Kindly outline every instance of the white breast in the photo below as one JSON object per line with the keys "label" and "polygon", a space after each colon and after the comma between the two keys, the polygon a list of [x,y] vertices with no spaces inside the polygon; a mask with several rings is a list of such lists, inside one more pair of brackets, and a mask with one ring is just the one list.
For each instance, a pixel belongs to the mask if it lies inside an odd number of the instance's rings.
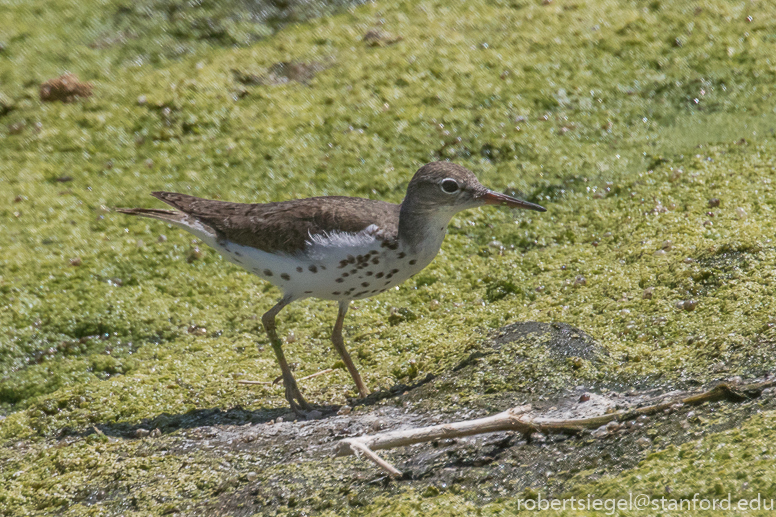
{"label": "white breast", "polygon": [[370,297],[385,291],[414,275],[431,262],[439,249],[441,237],[434,240],[413,253],[399,245],[393,249],[382,239],[378,228],[373,225],[358,233],[333,232],[311,236],[305,251],[294,255],[268,253],[257,249],[232,243],[207,242],[226,258],[236,264],[279,287],[285,295],[297,299],[311,297],[333,300],[350,300]]}

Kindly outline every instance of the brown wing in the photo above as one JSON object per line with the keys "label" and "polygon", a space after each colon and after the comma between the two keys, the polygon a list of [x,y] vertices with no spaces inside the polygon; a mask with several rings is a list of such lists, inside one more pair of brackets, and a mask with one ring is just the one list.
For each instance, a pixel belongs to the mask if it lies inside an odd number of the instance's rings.
{"label": "brown wing", "polygon": [[183,194],[167,192],[152,192],[153,196],[208,225],[216,231],[219,237],[241,245],[251,246],[267,252],[280,251],[291,254],[303,249],[310,236],[335,231],[356,233],[373,224],[377,225],[387,239],[393,239],[397,236],[400,205],[367,199],[335,196],[311,198],[264,204],[246,204],[203,199]]}

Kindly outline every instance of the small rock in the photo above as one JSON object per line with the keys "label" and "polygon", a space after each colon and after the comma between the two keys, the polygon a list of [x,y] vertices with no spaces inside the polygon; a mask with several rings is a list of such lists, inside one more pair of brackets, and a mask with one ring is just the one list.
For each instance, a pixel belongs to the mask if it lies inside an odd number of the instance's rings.
{"label": "small rock", "polygon": [[370,46],[384,46],[393,44],[402,40],[402,37],[396,37],[386,32],[381,31],[377,29],[373,29],[366,32],[363,37],[362,40]]}
{"label": "small rock", "polygon": [[619,423],[615,421],[610,421],[612,422],[607,423],[605,427],[610,432],[618,430],[620,428],[620,424]]}
{"label": "small rock", "polygon": [[607,437],[609,433],[605,424],[595,430],[591,433],[594,438],[602,438]]}
{"label": "small rock", "polygon": [[646,423],[648,420],[649,422],[649,417],[646,415],[639,415],[641,416],[637,417],[636,421],[640,423]]}
{"label": "small rock", "polygon": [[13,135],[17,135],[22,133],[26,125],[24,122],[16,122],[8,125],[8,130],[9,134]]}
{"label": "small rock", "polygon": [[246,476],[247,481],[252,482],[254,482],[258,477],[257,473],[252,471],[252,472],[247,473]]}
{"label": "small rock", "polygon": [[377,432],[384,428],[385,428],[386,424],[384,420],[380,419],[376,419],[372,424],[371,427],[372,431]]}
{"label": "small rock", "polygon": [[708,206],[712,208],[719,207],[721,202],[720,199],[716,198],[709,199]]}
{"label": "small rock", "polygon": [[193,246],[190,250],[186,259],[188,263],[192,263],[197,260],[201,258],[203,254],[201,250],[198,246]]}
{"label": "small rock", "polygon": [[150,431],[146,429],[140,428],[138,428],[135,432],[135,437],[140,438],[147,437],[150,433]]}
{"label": "small rock", "polygon": [[161,436],[161,432],[160,429],[156,428],[150,432],[150,437],[154,438],[159,437]]}
{"label": "small rock", "polygon": [[137,103],[139,106],[143,106],[147,103],[147,99],[146,95],[141,95],[137,97]]}
{"label": "small rock", "polygon": [[66,73],[59,77],[45,82],[41,84],[39,94],[41,101],[48,102],[58,101],[68,103],[73,102],[79,98],[85,98],[92,95],[92,87],[91,83],[81,83],[76,75],[70,73]]}
{"label": "small rock", "polygon": [[680,424],[680,426],[684,429],[688,429],[691,425],[689,421],[687,420],[683,420]]}
{"label": "small rock", "polygon": [[652,299],[654,292],[654,287],[649,287],[643,290],[642,297],[644,299]]}
{"label": "small rock", "polygon": [[315,420],[320,419],[323,415],[321,411],[317,410],[312,410],[306,414],[306,419],[309,420]]}
{"label": "small rock", "polygon": [[741,220],[745,220],[747,217],[747,213],[744,208],[738,206],[735,210],[736,217]]}
{"label": "small rock", "polygon": [[337,414],[341,416],[348,415],[352,410],[353,409],[349,406],[347,405],[343,405],[339,410]]}
{"label": "small rock", "polygon": [[636,439],[636,444],[641,448],[646,448],[651,446],[652,442],[649,438],[645,437],[642,437],[637,440]]}
{"label": "small rock", "polygon": [[[281,417],[278,417],[275,421],[275,423],[281,423],[285,420],[284,419],[281,415]],[[271,421],[270,423],[272,423]]]}
{"label": "small rock", "polygon": [[70,259],[70,265],[76,267],[81,265],[82,263],[82,259],[79,257],[75,257]]}
{"label": "small rock", "polygon": [[167,241],[167,237],[164,235],[160,235],[157,240],[157,242],[162,243],[166,242]]}
{"label": "small rock", "polygon": [[580,275],[575,278],[574,285],[573,283],[574,287],[580,287],[585,286],[587,282],[585,277]]}
{"label": "small rock", "polygon": [[578,401],[578,402],[583,403],[589,401],[591,397],[591,394],[589,393],[583,393],[580,397]]}

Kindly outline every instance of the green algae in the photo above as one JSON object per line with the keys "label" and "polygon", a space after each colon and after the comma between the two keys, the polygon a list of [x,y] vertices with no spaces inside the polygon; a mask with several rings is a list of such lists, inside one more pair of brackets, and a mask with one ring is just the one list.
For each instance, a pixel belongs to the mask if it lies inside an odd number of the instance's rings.
{"label": "green algae", "polygon": [[[131,220],[107,210],[113,206],[159,206],[146,193],[159,189],[247,202],[330,194],[357,195],[400,201],[407,180],[421,163],[448,158],[472,168],[485,184],[548,205],[547,214],[512,213],[499,209],[473,211],[456,217],[440,256],[419,277],[378,298],[358,303],[346,322],[346,335],[370,389],[385,388],[449,370],[469,356],[492,330],[515,321],[561,321],[585,330],[607,349],[606,359],[555,375],[536,348],[516,351],[535,358],[511,373],[449,388],[476,406],[482,386],[521,396],[533,385],[555,390],[573,381],[645,386],[704,383],[724,375],[756,375],[774,368],[774,189],[774,11],[771,5],[709,1],[694,7],[655,2],[555,2],[469,3],[466,8],[443,2],[379,3],[286,28],[267,40],[239,48],[273,31],[231,23],[220,41],[184,24],[178,32],[162,33],[154,16],[132,35],[117,17],[122,5],[112,2],[1,3],[0,12],[11,22],[0,30],[0,91],[4,108],[0,117],[0,219],[0,408],[0,436],[6,445],[23,440],[45,443],[62,429],[83,430],[102,423],[129,423],[204,408],[279,409],[286,406],[280,388],[244,388],[235,379],[272,380],[278,373],[258,319],[279,293],[203,248],[200,259],[188,263],[192,238],[155,222]],[[286,309],[279,317],[288,355],[300,376],[337,364],[327,339],[337,309],[325,303],[307,300]],[[30,474],[2,494],[10,509],[80,508],[76,488],[96,467],[88,461],[98,443],[85,443],[80,476],[58,481],[44,494],[35,486],[45,474],[17,449],[5,449],[4,482],[21,470]],[[68,69],[96,86],[94,97],[74,104],[42,104],[37,99],[37,84]],[[260,75],[279,62],[327,63],[308,84],[246,86],[235,80],[234,70]],[[306,383],[305,394],[317,404],[342,403],[355,393],[345,373]],[[128,472],[140,509],[160,513],[168,509],[139,469]],[[403,39],[389,46],[371,47],[361,42],[364,32],[379,26]],[[440,497],[424,497],[409,493],[423,511],[446,511]],[[165,498],[206,498],[215,488],[176,492],[172,481]],[[206,8],[194,15],[222,19],[230,7]],[[173,476],[176,464],[147,467]],[[677,306],[694,299],[692,312]]]}

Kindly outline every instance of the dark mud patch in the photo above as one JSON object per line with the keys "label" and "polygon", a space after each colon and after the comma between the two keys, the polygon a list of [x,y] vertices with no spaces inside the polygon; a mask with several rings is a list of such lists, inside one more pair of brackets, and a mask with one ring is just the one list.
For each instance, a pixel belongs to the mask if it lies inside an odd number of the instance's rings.
{"label": "dark mud patch", "polygon": [[[575,436],[549,436],[535,434],[529,437],[507,432],[434,442],[379,453],[405,473],[402,479],[393,481],[372,464],[355,458],[332,459],[334,444],[343,438],[378,432],[431,425],[448,421],[483,416],[483,411],[459,410],[452,419],[437,412],[415,411],[412,405],[398,400],[349,414],[311,422],[296,422],[205,428],[186,431],[171,452],[177,454],[206,447],[210,454],[247,458],[246,463],[225,476],[218,494],[193,509],[196,514],[219,515],[284,515],[290,512],[313,515],[325,509],[346,510],[370,505],[378,498],[415,492],[425,497],[432,497],[450,491],[482,504],[501,498],[525,495],[537,490],[549,496],[562,494],[581,481],[589,481],[635,467],[650,452],[734,427],[756,412],[776,407],[775,399],[770,395],[741,404],[714,402],[692,408],[679,405],[658,415],[611,424],[607,427]],[[628,395],[611,392],[596,394],[581,403],[578,394],[551,400],[553,406],[542,415],[560,418],[581,418],[600,414],[612,409],[652,404],[681,394],[632,393]]]}
{"label": "dark mud patch", "polygon": [[[568,435],[549,435],[506,432],[437,441],[378,452],[405,474],[400,480],[391,480],[374,464],[354,457],[334,458],[339,440],[393,430],[402,430],[484,417],[518,405],[531,404],[533,416],[561,419],[585,418],[682,398],[687,392],[651,387],[645,390],[611,388],[612,383],[586,378],[586,364],[609,360],[603,347],[590,335],[565,323],[524,322],[503,327],[482,344],[474,347],[465,361],[434,376],[374,394],[350,408],[321,405],[309,420],[297,417],[284,408],[252,410],[236,407],[226,410],[214,408],[193,410],[181,415],[164,414],[133,424],[103,422],[78,432],[64,430],[53,440],[56,450],[66,451],[84,441],[120,451],[110,477],[95,477],[78,492],[77,502],[121,510],[145,507],[154,489],[147,486],[137,498],[126,482],[128,463],[153,462],[155,476],[191,476],[191,487],[166,500],[164,513],[184,513],[188,515],[315,515],[327,510],[361,513],[383,498],[414,496],[430,498],[449,493],[478,504],[540,492],[546,497],[559,496],[580,484],[636,467],[646,454],[737,426],[755,413],[776,408],[773,388],[750,396],[745,390],[739,401],[719,400],[692,407],[676,404],[663,412]],[[544,372],[554,371],[555,376],[544,380]],[[741,379],[727,379],[734,387]],[[584,363],[574,366],[574,357]],[[526,367],[534,373],[525,377]]]}

